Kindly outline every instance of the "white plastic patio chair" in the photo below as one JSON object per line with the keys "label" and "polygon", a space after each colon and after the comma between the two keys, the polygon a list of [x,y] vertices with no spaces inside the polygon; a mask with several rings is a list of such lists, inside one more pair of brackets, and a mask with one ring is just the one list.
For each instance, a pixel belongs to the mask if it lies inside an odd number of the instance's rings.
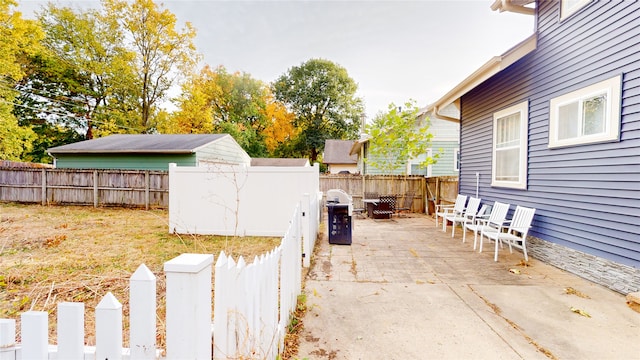
{"label": "white plastic patio chair", "polygon": [[[482,232],[483,228],[490,232],[490,229],[500,229],[506,220],[506,216],[510,207],[510,204],[502,203],[495,201],[489,215],[484,214],[476,216],[475,222],[469,223],[465,223],[463,226],[463,242],[466,242],[466,230],[474,231],[474,245],[473,249],[476,250],[477,244],[477,235]],[[482,244],[482,234],[481,236],[481,240],[480,244]]]}
{"label": "white plastic patio chair", "polygon": [[446,231],[446,226],[447,222],[444,217],[452,213],[458,214],[462,214],[464,212],[465,206],[467,199],[467,195],[457,195],[455,203],[452,205],[449,204],[445,205],[440,204],[436,205],[435,212],[436,228],[438,225],[438,217],[441,217],[443,221],[443,231],[447,232]]}
{"label": "white plastic patio chair", "polygon": [[447,222],[448,221],[452,221],[452,237],[454,237],[455,233],[456,224],[460,224],[464,228],[464,224],[474,222],[479,210],[481,199],[473,197],[470,197],[466,207],[462,214],[450,213],[452,214],[445,215],[443,221]]}
{"label": "white plastic patio chair", "polygon": [[513,247],[521,249],[524,255],[525,261],[528,261],[528,257],[526,249],[526,237],[532,222],[536,209],[517,206],[511,221],[506,221],[510,224],[506,232],[503,232],[502,229],[486,231],[484,229],[481,234],[481,238],[480,251],[482,251],[482,239],[484,235],[490,240],[495,242],[495,250],[494,261],[497,261],[498,255],[498,245],[502,246],[502,242],[506,242],[509,246],[510,253],[513,253]]}

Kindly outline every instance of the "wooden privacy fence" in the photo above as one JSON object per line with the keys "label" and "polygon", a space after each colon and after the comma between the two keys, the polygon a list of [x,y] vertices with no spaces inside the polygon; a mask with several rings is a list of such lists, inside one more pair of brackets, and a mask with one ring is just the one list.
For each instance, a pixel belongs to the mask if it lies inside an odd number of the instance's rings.
{"label": "wooden privacy fence", "polygon": [[455,200],[458,194],[459,184],[458,176],[442,176],[440,177],[432,177],[426,178],[426,185],[427,213],[430,214],[435,213],[435,204],[450,204],[455,203]]}
{"label": "wooden privacy fence", "polygon": [[97,170],[67,169],[9,168],[0,168],[0,201],[4,201],[49,204],[63,204],[107,206],[157,207],[164,208],[168,207],[168,171],[118,170],[101,169]]}
{"label": "wooden privacy fence", "polygon": [[[301,290],[301,263],[302,213],[298,207],[294,213],[289,228],[280,245],[270,252],[254,259],[253,264],[247,265],[242,257],[236,262],[222,252],[216,264],[215,283],[214,320],[212,325],[211,295],[213,254],[183,254],[165,263],[164,268],[166,279],[166,359],[276,359],[283,348],[287,326]],[[129,348],[123,348],[123,307],[111,293],[107,293],[95,309],[96,343],[93,347],[84,346],[84,303],[67,302],[58,304],[57,319],[57,345],[48,345],[48,312],[28,311],[21,314],[21,344],[16,343],[16,319],[0,319],[0,360],[29,359],[160,359],[162,351],[156,347],[156,278],[144,264],[130,277]]]}
{"label": "wooden privacy fence", "polygon": [[403,197],[410,192],[414,192],[414,197],[411,211],[419,213],[427,212],[432,213],[434,204],[454,202],[458,191],[458,178],[454,176],[433,177],[394,175],[358,175],[324,174],[320,176],[320,190],[324,193],[331,189],[342,189],[352,196],[355,207],[363,208],[361,201],[365,192],[375,192],[381,195],[394,194],[399,196],[399,201],[403,201]]}
{"label": "wooden privacy fence", "polygon": [[[123,206],[168,208],[169,191],[168,172],[162,171],[112,170],[41,169],[37,168],[0,168],[0,201],[51,204],[66,204],[104,206]],[[434,204],[454,202],[458,191],[458,178],[454,176],[433,177],[392,175],[359,175],[321,174],[319,185],[322,192],[332,189],[342,189],[352,196],[355,207],[362,207],[362,199],[364,192],[376,192],[380,194],[395,194],[401,197],[410,192],[414,193],[412,212],[433,212]]]}

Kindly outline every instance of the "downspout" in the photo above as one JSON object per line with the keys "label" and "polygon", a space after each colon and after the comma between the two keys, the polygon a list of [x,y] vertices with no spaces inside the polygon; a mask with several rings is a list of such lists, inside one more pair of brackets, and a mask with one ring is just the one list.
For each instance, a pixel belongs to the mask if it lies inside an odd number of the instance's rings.
{"label": "downspout", "polygon": [[455,122],[460,122],[460,119],[452,117],[446,115],[440,114],[440,109],[437,105],[435,108],[434,106],[434,112],[437,116],[440,119]]}
{"label": "downspout", "polygon": [[362,174],[361,172],[362,180],[362,199],[366,198],[365,197],[364,195],[366,191],[365,169],[364,152],[364,143],[361,147],[360,151],[361,155],[360,156],[360,160],[362,163]]}

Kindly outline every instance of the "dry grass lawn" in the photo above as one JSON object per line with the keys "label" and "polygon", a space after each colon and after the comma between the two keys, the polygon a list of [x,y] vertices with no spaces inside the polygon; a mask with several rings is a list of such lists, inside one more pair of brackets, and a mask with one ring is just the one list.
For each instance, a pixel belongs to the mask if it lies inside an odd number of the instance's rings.
{"label": "dry grass lawn", "polygon": [[157,277],[157,300],[158,348],[164,348],[165,286],[163,263],[183,253],[208,253],[217,256],[221,250],[236,257],[242,255],[250,262],[254,256],[270,250],[279,244],[280,238],[235,238],[231,237],[179,235],[168,233],[168,211],[114,208],[94,208],[90,207],[23,205],[0,203],[0,318],[19,318],[21,312],[32,310],[49,312],[50,344],[55,342],[56,307],[59,302],[72,301],[85,302],[86,345],[94,345],[94,309],[103,296],[111,291],[123,305],[125,344],[128,331],[128,288],[129,278],[139,265],[144,263]]}

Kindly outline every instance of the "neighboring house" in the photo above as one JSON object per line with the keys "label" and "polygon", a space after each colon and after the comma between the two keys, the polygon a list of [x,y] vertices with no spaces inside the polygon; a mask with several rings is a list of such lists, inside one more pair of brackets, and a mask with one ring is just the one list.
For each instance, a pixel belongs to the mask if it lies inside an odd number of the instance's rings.
{"label": "neighboring house", "polygon": [[[420,110],[416,123],[416,127],[423,126],[428,117],[430,123],[429,130],[433,136],[428,153],[420,155],[403,163],[391,172],[387,172],[369,165],[365,160],[369,155],[369,137],[365,135],[359,140],[354,143],[350,150],[350,155],[358,155],[357,162],[358,172],[369,175],[406,175],[443,176],[458,176],[459,125],[458,121],[446,120],[438,117],[425,108]],[[436,163],[427,167],[420,167],[419,164],[426,159],[427,156],[433,156],[437,154],[441,154]],[[447,111],[457,114],[457,109],[451,105]]]}
{"label": "neighboring house", "polygon": [[328,173],[333,174],[348,172],[354,174],[358,172],[357,163],[357,155],[350,155],[350,150],[354,143],[354,140],[326,140],[323,156],[323,163],[328,165]]}
{"label": "neighboring house", "polygon": [[95,139],[78,142],[48,149],[48,153],[54,158],[55,167],[60,168],[87,169],[121,169],[144,170],[168,170],[168,163],[175,163],[179,166],[203,166],[217,163],[250,165],[251,160],[249,156],[229,134],[177,134],[173,135],[157,134],[118,134]]}
{"label": "neighboring house", "polygon": [[309,160],[305,158],[251,158],[251,166],[257,166],[280,167],[309,167],[310,165]]}
{"label": "neighboring house", "polygon": [[493,10],[526,12],[534,16],[536,33],[502,55],[494,58],[428,108],[435,113],[451,103],[460,110],[460,116],[452,118],[461,124],[460,151],[461,160],[459,193],[480,196],[485,203],[496,201],[536,208],[528,250],[535,257],[622,293],[640,291],[640,50],[640,1],[612,1],[559,0],[547,1],[498,0],[492,6]]}

